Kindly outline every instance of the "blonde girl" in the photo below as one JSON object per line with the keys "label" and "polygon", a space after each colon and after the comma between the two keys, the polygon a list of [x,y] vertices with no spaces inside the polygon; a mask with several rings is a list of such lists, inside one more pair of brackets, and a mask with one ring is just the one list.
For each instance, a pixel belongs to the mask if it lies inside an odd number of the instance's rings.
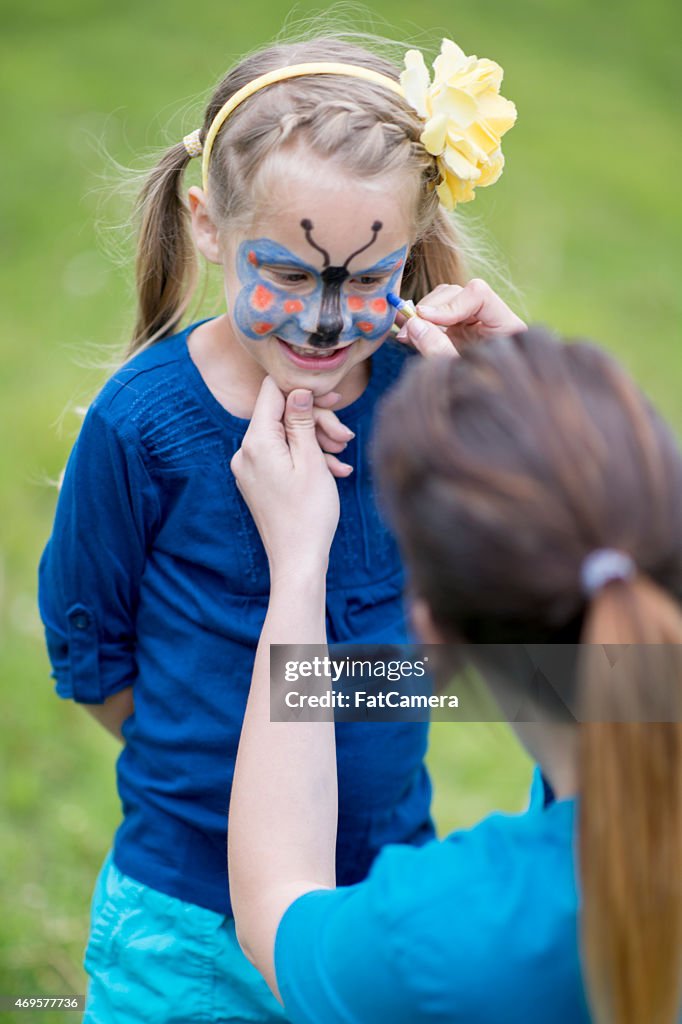
{"label": "blonde girl", "polygon": [[[400,375],[409,349],[388,339],[394,318],[388,291],[419,300],[443,285],[459,289],[467,282],[456,237],[443,209],[500,174],[499,134],[513,121],[513,109],[498,93],[501,71],[444,43],[439,75],[461,75],[461,101],[469,111],[457,146],[451,111],[432,105],[421,56],[412,51],[401,83],[399,68],[356,44],[332,37],[266,48],[229,71],[208,102],[202,126],[164,153],[141,192],[137,267],[138,309],[128,362],[110,378],[90,408],[67,466],[52,535],[40,566],[40,602],[58,695],[82,703],[124,742],[116,771],[124,816],[97,882],[85,964],[90,977],[86,1022],[223,1020],[282,1021],[283,1012],[236,943],[225,869],[228,802],[237,744],[271,584],[265,550],[230,470],[266,374],[286,393],[301,387],[314,393],[317,439],[340,486],[341,520],[329,561],[326,610],[327,634],[336,641],[399,642],[408,638],[402,601],[403,572],[396,545],[374,505],[372,464],[367,451],[377,400]],[[339,824],[336,845],[339,884],[358,882],[386,842],[420,845],[433,836],[424,726],[399,724],[368,728],[350,724],[338,729]],[[180,329],[196,278],[196,251],[223,270],[226,304],[224,314]],[[203,182],[185,195],[183,173],[192,158],[202,157]]]}

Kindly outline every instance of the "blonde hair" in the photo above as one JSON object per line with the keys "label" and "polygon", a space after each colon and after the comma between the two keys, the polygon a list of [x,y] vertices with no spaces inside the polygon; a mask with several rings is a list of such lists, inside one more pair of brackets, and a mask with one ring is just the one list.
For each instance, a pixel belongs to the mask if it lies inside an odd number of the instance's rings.
{"label": "blonde hair", "polygon": [[[411,177],[415,183],[414,238],[401,289],[404,298],[419,298],[441,282],[464,284],[469,276],[464,268],[463,245],[452,221],[439,206],[434,187],[438,176],[435,161],[418,141],[423,123],[403,98],[380,86],[350,77],[308,76],[276,83],[250,97],[227,119],[216,139],[209,168],[209,208],[221,231],[246,224],[254,215],[254,194],[263,173],[277,154],[300,144],[315,156],[334,160],[335,167],[368,180],[389,174]],[[182,175],[191,158],[180,142],[166,151],[148,176],[136,204],[140,223],[136,262],[137,317],[128,355],[174,331],[190,303],[196,286],[198,265],[189,222],[189,214],[181,189]],[[338,61],[370,68],[398,80],[399,69],[389,60],[340,35],[327,35],[301,41],[276,44],[245,58],[220,81],[207,106],[201,130],[202,140],[219,109],[239,88],[266,71],[305,61]]]}

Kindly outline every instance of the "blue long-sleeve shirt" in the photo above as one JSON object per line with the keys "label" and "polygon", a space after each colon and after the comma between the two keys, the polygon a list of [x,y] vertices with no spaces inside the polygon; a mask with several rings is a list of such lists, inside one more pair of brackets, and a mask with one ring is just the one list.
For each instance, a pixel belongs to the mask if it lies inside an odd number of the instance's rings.
{"label": "blue long-sleeve shirt", "polygon": [[[232,416],[212,395],[191,358],[186,343],[190,328],[139,353],[109,380],[88,411],[65,472],[52,535],[40,564],[39,600],[58,695],[86,703],[98,703],[132,684],[136,711],[123,725],[125,744],[116,767],[124,818],[115,837],[114,859],[120,871],[160,891],[222,913],[229,912],[226,860],[227,811],[235,758],[256,649],[267,606],[269,587],[267,560],[253,520],[236,487],[229,462],[241,443],[249,421]],[[373,355],[368,388],[339,417],[357,434],[343,454],[355,473],[338,481],[342,514],[331,552],[327,582],[327,628],[330,642],[404,642],[407,638],[402,598],[403,574],[395,543],[375,505],[367,446],[377,401],[401,372],[406,349],[389,341]],[[429,813],[430,787],[424,764],[426,725],[347,723],[337,725],[339,789],[338,883],[352,884],[365,876],[378,850],[388,842],[422,843],[433,835]]]}

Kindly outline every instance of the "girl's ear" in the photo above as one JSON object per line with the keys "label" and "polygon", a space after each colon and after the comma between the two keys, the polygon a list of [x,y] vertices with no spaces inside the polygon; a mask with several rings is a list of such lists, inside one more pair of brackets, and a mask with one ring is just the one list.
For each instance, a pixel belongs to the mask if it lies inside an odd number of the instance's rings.
{"label": "girl's ear", "polygon": [[192,232],[196,246],[203,256],[211,263],[222,264],[222,256],[217,229],[208,210],[205,194],[201,188],[194,186],[189,189],[188,196],[189,207],[191,216]]}

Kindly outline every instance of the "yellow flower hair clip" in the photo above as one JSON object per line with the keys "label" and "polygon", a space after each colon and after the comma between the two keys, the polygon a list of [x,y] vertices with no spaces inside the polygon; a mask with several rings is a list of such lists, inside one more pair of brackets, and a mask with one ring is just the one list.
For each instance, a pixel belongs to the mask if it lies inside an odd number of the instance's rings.
{"label": "yellow flower hair clip", "polygon": [[405,56],[405,71],[399,76],[406,100],[426,122],[420,140],[428,152],[436,157],[441,177],[437,190],[442,205],[450,211],[459,203],[475,199],[475,188],[493,184],[500,177],[505,162],[500,146],[501,137],[515,122],[517,115],[515,104],[498,94],[504,70],[494,61],[466,55],[452,40],[443,39],[440,54],[433,63],[434,76],[432,83],[422,53],[417,50],[408,50]]}

